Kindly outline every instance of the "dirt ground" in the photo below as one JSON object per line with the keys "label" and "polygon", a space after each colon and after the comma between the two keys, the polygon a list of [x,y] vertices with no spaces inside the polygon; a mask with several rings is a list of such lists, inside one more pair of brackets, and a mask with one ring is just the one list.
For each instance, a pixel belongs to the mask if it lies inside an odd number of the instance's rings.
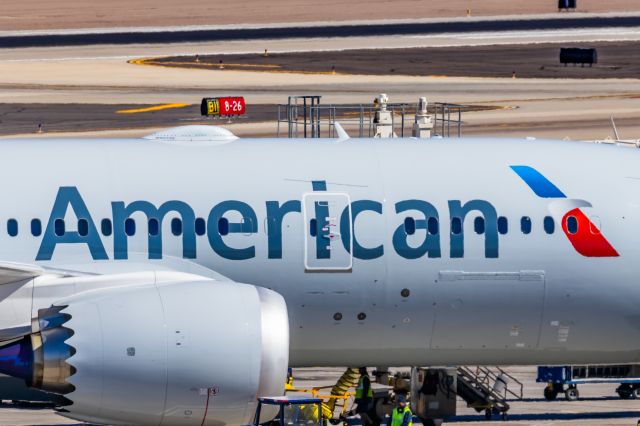
{"label": "dirt ground", "polygon": [[[487,16],[557,12],[557,0],[510,1],[502,0],[327,0],[320,2],[313,0],[240,0],[230,2],[191,0],[111,0],[107,1],[87,0],[2,0],[0,10],[0,30],[31,30],[121,27],[154,27],[177,25],[262,24],[301,22],[394,19],[410,19],[452,17],[465,17],[469,8],[473,16]],[[636,0],[578,0],[578,12],[617,12],[640,11],[640,3]]]}
{"label": "dirt ground", "polygon": [[[322,60],[318,60],[319,53],[313,52],[270,54],[266,57],[262,54],[226,55],[210,55],[195,57],[171,57],[146,60],[144,64],[211,69],[241,70],[246,71],[329,73],[376,75],[394,75],[426,76],[433,75],[487,77],[510,77],[514,71],[519,78],[640,78],[640,45],[635,42],[617,43],[590,43],[586,45],[571,43],[564,45],[541,44],[502,46],[481,46],[434,48],[418,48],[383,50],[360,50],[321,52]],[[559,63],[560,47],[586,47],[597,48],[599,62],[593,66],[564,66]]]}

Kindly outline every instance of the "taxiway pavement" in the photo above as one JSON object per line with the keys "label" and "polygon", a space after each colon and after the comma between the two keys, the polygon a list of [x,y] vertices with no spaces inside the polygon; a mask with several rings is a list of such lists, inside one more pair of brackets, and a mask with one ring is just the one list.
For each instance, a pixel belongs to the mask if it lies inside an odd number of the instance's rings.
{"label": "taxiway pavement", "polygon": [[128,28],[122,29],[112,28],[84,31],[76,30],[58,31],[26,31],[0,32],[0,48],[51,47],[70,46],[150,44],[185,43],[216,41],[251,40],[304,39],[330,37],[334,38],[411,35],[428,36],[438,34],[484,33],[512,31],[586,30],[605,28],[627,29],[640,27],[640,15],[631,13],[623,14],[548,14],[493,18],[475,18],[404,20],[385,20],[358,22],[329,22],[299,23],[276,26],[272,25],[258,26],[193,26],[168,28]]}

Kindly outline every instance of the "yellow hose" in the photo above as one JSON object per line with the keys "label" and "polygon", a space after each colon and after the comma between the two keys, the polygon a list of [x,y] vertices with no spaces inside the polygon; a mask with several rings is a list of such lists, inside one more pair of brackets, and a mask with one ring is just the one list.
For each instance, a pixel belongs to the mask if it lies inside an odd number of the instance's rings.
{"label": "yellow hose", "polygon": [[[330,394],[333,396],[343,396],[352,387],[357,385],[360,375],[358,368],[347,368],[346,370],[332,388]],[[326,419],[332,419],[334,415],[334,412],[337,399],[331,398],[326,402],[322,402],[322,407],[323,417]]]}

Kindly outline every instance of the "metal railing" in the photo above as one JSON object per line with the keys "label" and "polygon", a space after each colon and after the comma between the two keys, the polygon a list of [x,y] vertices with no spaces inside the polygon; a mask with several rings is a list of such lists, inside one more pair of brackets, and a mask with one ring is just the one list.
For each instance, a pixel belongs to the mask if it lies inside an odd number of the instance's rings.
{"label": "metal railing", "polygon": [[[288,138],[336,138],[335,123],[338,122],[352,137],[372,137],[375,133],[375,114],[380,109],[372,104],[321,105],[314,102],[295,102],[290,98],[290,103],[277,105],[277,137],[281,137],[286,129]],[[434,133],[438,136],[449,137],[453,136],[462,137],[462,113],[470,107],[463,105],[440,103],[429,104],[428,112],[434,115],[435,121]],[[393,133],[397,137],[410,137],[415,119],[416,105],[404,103],[388,103],[385,108],[391,112]]]}
{"label": "metal railing", "polygon": [[[458,368],[458,372],[479,388],[484,390],[491,395],[506,401],[510,397],[517,399],[523,399],[523,383],[497,366],[492,368],[481,366],[476,366],[475,369],[467,366]],[[502,381],[503,386],[494,386],[498,381]]]}

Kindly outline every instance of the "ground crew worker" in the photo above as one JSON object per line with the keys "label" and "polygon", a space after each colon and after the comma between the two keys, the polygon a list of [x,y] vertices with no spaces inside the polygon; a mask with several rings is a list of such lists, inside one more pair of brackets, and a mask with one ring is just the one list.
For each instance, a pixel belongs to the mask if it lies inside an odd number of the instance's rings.
{"label": "ground crew worker", "polygon": [[304,422],[310,424],[318,424],[319,420],[319,411],[318,404],[307,404],[305,405],[300,405],[301,416]]}
{"label": "ground crew worker", "polygon": [[360,377],[356,388],[355,401],[354,401],[357,405],[355,412],[360,415],[363,426],[368,426],[373,424],[372,418],[370,414],[373,409],[373,391],[371,387],[371,382],[366,367],[360,367],[359,371]]}
{"label": "ground crew worker", "polygon": [[287,375],[287,381],[285,385],[285,391],[291,390],[294,388],[293,383],[293,378],[292,369],[290,368],[288,368]]}
{"label": "ground crew worker", "polygon": [[410,409],[407,405],[406,401],[406,397],[403,395],[398,395],[396,399],[396,408],[394,408],[387,422],[387,426],[412,426],[412,419],[413,415]]}

